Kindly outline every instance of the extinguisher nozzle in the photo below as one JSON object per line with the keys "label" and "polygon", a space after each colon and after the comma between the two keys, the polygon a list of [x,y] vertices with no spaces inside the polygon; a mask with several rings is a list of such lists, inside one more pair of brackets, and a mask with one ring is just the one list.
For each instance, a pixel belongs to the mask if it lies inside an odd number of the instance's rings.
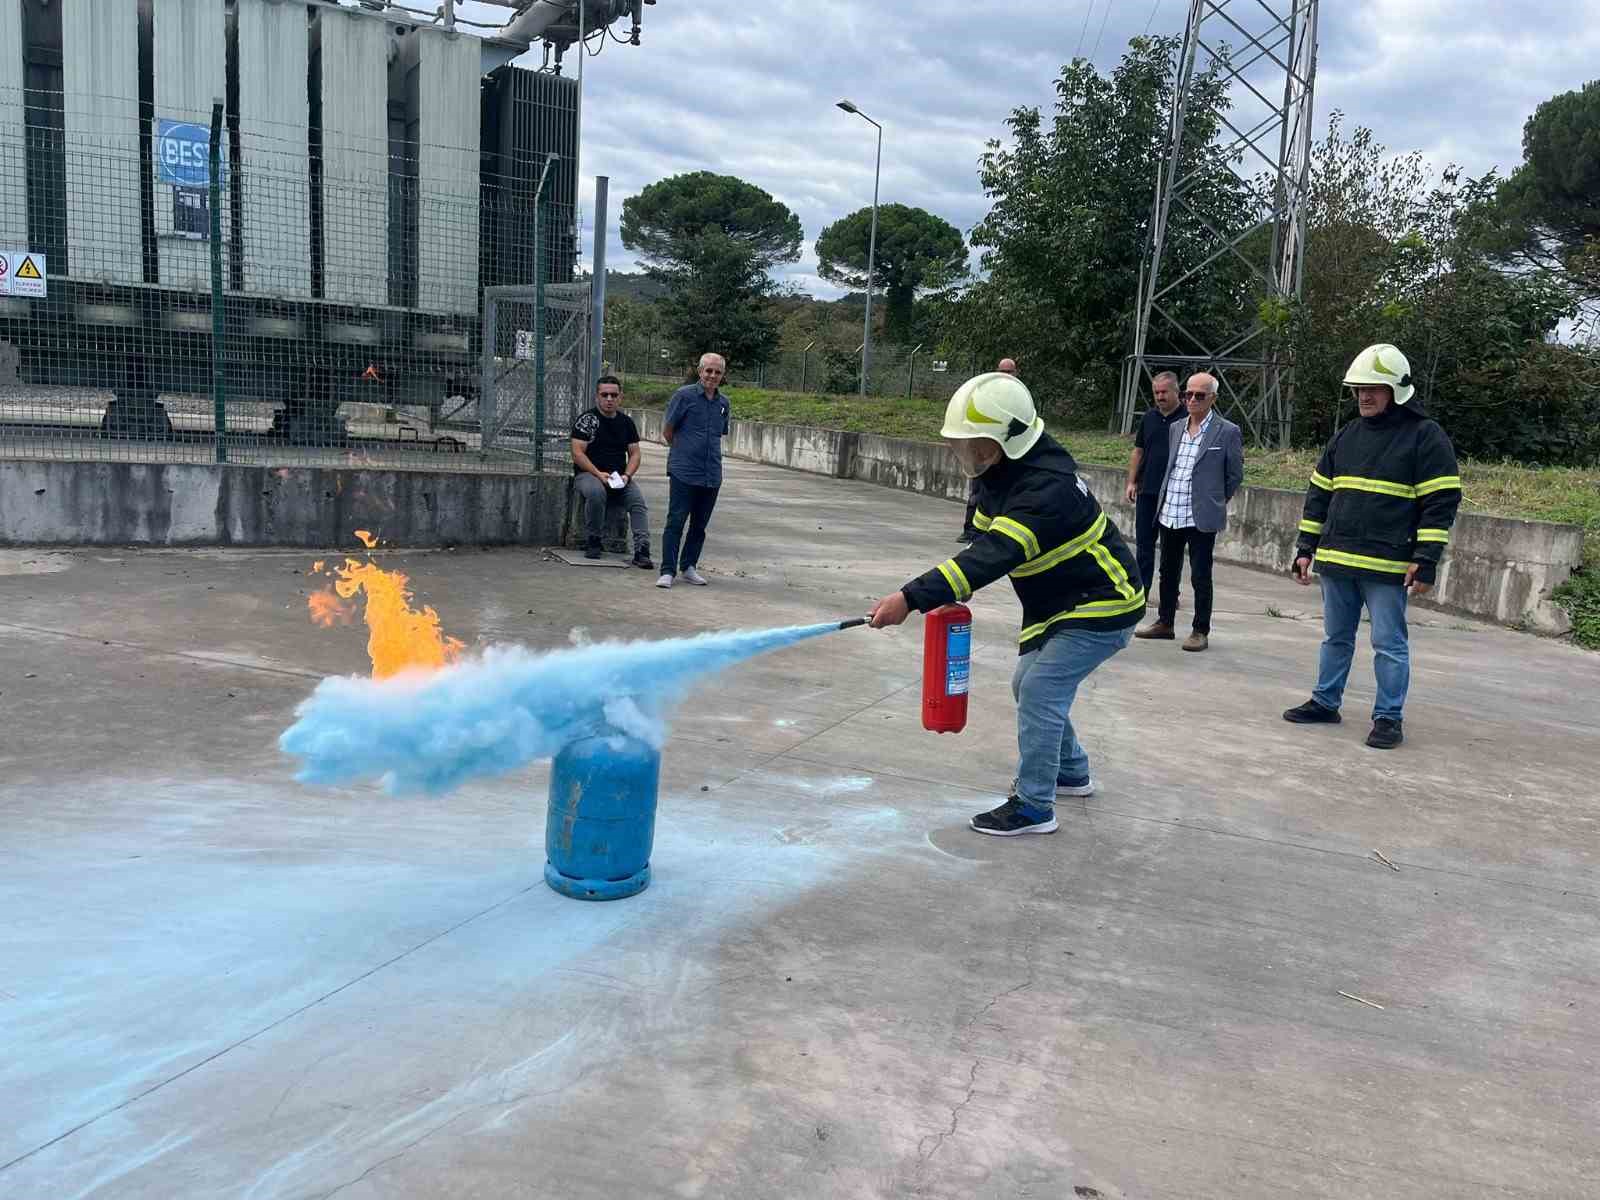
{"label": "extinguisher nozzle", "polygon": [[862,617],[841,621],[838,628],[842,630],[865,625],[868,623],[869,618]]}

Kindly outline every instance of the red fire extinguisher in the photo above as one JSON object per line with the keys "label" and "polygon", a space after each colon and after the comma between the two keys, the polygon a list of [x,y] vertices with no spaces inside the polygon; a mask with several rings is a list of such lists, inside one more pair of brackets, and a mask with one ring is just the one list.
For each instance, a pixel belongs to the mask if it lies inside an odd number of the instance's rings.
{"label": "red fire extinguisher", "polygon": [[925,729],[940,733],[961,731],[966,724],[970,676],[971,612],[965,605],[957,603],[943,606],[927,614],[924,621],[923,689],[922,720]]}

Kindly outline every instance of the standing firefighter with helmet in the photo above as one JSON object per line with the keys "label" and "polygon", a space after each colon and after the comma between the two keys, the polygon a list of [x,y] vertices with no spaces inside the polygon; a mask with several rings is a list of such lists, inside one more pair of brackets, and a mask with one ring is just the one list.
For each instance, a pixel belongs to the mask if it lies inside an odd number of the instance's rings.
{"label": "standing firefighter with helmet", "polygon": [[1440,426],[1422,411],[1406,358],[1391,344],[1366,347],[1352,362],[1343,383],[1355,393],[1360,415],[1338,431],[1326,447],[1308,486],[1293,570],[1299,583],[1308,586],[1313,566],[1321,578],[1325,631],[1320,653],[1317,684],[1310,700],[1282,714],[1293,723],[1337,723],[1363,605],[1371,617],[1377,694],[1367,746],[1390,749],[1403,742],[1403,708],[1409,684],[1410,666],[1406,608],[1408,595],[1422,595],[1431,589],[1462,497],[1454,448]]}
{"label": "standing firefighter with helmet", "polygon": [[972,817],[971,827],[981,833],[1003,836],[1056,831],[1054,806],[1057,796],[1088,796],[1094,792],[1087,755],[1075,736],[1069,713],[1079,686],[1098,667],[1128,645],[1145,608],[1145,593],[1135,558],[1078,475],[1074,458],[1047,434],[1026,385],[1011,375],[994,371],[967,381],[949,402],[942,431],[966,475],[977,482],[976,538],[968,548],[877,602],[870,621],[875,629],[903,623],[912,609],[924,612],[969,599],[973,593],[1008,574],[1023,608],[1019,661],[1011,684],[1018,708],[1019,764],[1011,795],[999,808]]}

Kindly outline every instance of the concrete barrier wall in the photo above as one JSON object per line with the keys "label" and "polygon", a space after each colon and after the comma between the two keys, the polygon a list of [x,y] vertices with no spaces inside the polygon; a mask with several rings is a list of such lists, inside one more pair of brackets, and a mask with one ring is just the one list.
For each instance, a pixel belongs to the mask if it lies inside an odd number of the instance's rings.
{"label": "concrete barrier wall", "polygon": [[0,466],[0,545],[209,545],[327,547],[346,543],[353,529],[366,528],[396,547],[515,544],[548,545],[559,540],[567,497],[567,476],[262,467],[203,464],[148,464],[64,461],[10,461]]}
{"label": "concrete barrier wall", "polygon": [[[1578,526],[1492,517],[1464,512],[1459,515],[1434,591],[1425,604],[1559,635],[1570,630],[1569,617],[1548,598],[1582,561],[1583,531]],[[964,501],[968,487],[942,444],[735,420],[726,450],[735,457]],[[1228,528],[1217,541],[1216,554],[1220,560],[1285,572],[1291,565],[1304,492],[1246,486],[1230,503]],[[1131,543],[1134,527],[1134,508],[1123,500],[1124,468],[1083,466],[1079,473]],[[634,411],[633,416],[645,440],[661,442],[662,412]]]}

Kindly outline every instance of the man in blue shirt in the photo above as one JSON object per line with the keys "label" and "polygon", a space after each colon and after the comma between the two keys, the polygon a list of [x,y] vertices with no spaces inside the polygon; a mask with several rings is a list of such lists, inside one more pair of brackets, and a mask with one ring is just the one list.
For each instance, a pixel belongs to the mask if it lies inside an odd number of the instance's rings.
{"label": "man in blue shirt", "polygon": [[[719,390],[727,368],[722,356],[709,352],[699,359],[699,382],[679,389],[669,401],[662,434],[668,444],[669,506],[664,528],[661,571],[656,587],[671,588],[681,565],[684,581],[702,587],[708,582],[696,568],[722,481],[721,439],[729,433],[730,406]],[[688,521],[688,536],[683,538],[683,526]],[[681,561],[679,554],[680,537],[682,541]]]}

